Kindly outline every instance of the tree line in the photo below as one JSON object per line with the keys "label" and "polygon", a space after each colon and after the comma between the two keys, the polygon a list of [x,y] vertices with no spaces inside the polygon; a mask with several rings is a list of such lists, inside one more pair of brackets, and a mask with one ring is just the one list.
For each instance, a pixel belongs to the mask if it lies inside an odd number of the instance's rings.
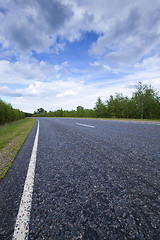
{"label": "tree line", "polygon": [[13,122],[11,121],[19,120],[25,118],[25,114],[24,112],[17,109],[15,109],[10,105],[12,104],[8,104],[3,101],[0,98],[0,125],[2,125],[6,123]]}
{"label": "tree line", "polygon": [[103,102],[100,97],[97,100],[93,109],[86,109],[81,106],[77,106],[77,110],[72,110],[70,111],[61,109],[54,111],[50,111],[48,112],[42,108],[36,109],[38,110],[34,112],[33,116],[37,117],[80,117],[103,118],[124,118],[147,119],[160,119],[160,98],[158,94],[157,90],[153,89],[150,84],[149,86],[140,82],[136,86],[136,91],[133,93],[131,98],[125,96],[124,97],[122,93],[118,93],[114,96],[111,95],[109,99]]}

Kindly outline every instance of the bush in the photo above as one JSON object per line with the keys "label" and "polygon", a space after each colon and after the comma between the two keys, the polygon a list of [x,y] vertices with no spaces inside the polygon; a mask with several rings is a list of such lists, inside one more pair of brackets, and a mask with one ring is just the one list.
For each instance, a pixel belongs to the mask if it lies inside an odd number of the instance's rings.
{"label": "bush", "polygon": [[8,123],[12,121],[19,120],[25,118],[25,113],[17,109],[11,108],[13,107],[9,104],[7,104],[0,99],[0,125],[2,125],[6,123]]}

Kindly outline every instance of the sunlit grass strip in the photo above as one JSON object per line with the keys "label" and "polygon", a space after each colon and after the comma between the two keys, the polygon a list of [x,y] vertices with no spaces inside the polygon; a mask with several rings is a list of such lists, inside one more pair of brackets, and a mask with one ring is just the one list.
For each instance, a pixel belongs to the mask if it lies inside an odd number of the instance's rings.
{"label": "sunlit grass strip", "polygon": [[36,121],[35,119],[31,118],[26,118],[26,119],[14,122],[10,124],[6,124],[5,126],[0,127],[0,179],[4,178],[4,177],[12,163],[14,159],[29,133],[33,127]]}
{"label": "sunlit grass strip", "polygon": [[127,118],[93,118],[91,119],[104,120],[111,120],[115,121],[113,120],[118,121],[127,121],[136,122],[134,121],[139,122],[160,122],[160,119],[141,119]]}

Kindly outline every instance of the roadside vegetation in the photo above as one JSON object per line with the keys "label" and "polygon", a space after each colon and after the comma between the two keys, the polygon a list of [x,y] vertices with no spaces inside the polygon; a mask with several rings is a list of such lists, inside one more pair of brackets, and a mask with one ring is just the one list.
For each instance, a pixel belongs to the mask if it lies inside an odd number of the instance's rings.
{"label": "roadside vegetation", "polygon": [[6,103],[0,99],[0,125],[4,125],[3,124],[18,120],[25,118],[25,113],[17,109],[14,109],[11,105]]}
{"label": "roadside vegetation", "polygon": [[9,124],[6,124],[0,127],[0,180],[4,177],[12,163],[18,151],[24,142],[29,133],[33,127],[34,125],[36,120],[32,118],[27,118],[25,119],[16,121]]}
{"label": "roadside vegetation", "polygon": [[151,119],[153,120],[160,119],[160,98],[158,94],[157,90],[153,89],[150,84],[149,86],[140,82],[136,85],[136,91],[133,93],[131,98],[125,96],[124,97],[122,93],[118,93],[114,96],[111,95],[109,99],[104,102],[99,97],[96,103],[94,109],[85,109],[81,106],[77,106],[77,110],[72,110],[70,111],[61,109],[56,111],[52,111],[48,112],[42,108],[36,109],[38,110],[34,112],[33,116],[38,117],[74,117],[97,118],[104,118],[117,119],[115,118],[122,119]]}

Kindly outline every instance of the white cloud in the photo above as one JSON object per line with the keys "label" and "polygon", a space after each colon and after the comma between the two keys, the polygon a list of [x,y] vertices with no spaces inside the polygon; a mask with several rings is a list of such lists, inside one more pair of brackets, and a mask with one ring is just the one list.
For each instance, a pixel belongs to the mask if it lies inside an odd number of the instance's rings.
{"label": "white cloud", "polygon": [[[27,2],[21,1],[15,2],[17,1],[3,1],[2,6],[7,9],[6,14],[0,13],[1,24],[0,31],[4,46],[8,46],[11,45],[21,51],[34,49],[38,51],[46,51],[49,47],[51,45],[55,43],[58,36],[73,41],[80,38],[83,31],[94,31],[100,34],[102,34],[96,43],[94,43],[90,51],[92,54],[99,55],[107,54],[107,50],[115,51],[121,53],[127,48],[137,49],[137,44],[142,48],[142,55],[146,48],[151,46],[154,47],[158,40],[160,31],[159,24],[160,19],[159,14],[160,2],[155,0],[153,5],[149,0],[133,1],[129,1],[125,0],[121,2],[117,0],[84,1],[75,1],[71,0],[67,1],[45,0],[41,0],[37,1],[29,0]],[[59,46],[59,50],[64,48],[64,43],[58,43],[57,47],[55,46],[55,51]],[[120,48],[116,49],[118,45]]]}
{"label": "white cloud", "polygon": [[96,62],[90,63],[90,67],[91,66],[93,70],[97,71],[106,70],[107,71],[111,71],[111,68],[107,65],[106,64],[95,61]]}
{"label": "white cloud", "polygon": [[[72,10],[70,6],[55,0],[50,1],[48,0],[43,0],[35,1],[31,0],[25,1],[15,1],[9,0],[2,3],[7,10],[6,14],[1,13],[0,17],[1,21],[0,33],[4,47],[12,47],[16,49],[21,53],[34,49],[39,52],[43,51],[47,51],[49,47],[54,43],[58,35],[61,28],[65,26],[65,22],[72,16]],[[63,44],[58,47],[63,49]]]}
{"label": "white cloud", "polygon": [[[53,110],[59,107],[66,109],[76,108],[79,105],[92,108],[98,96],[104,100],[117,92],[122,92],[127,95],[133,93],[133,86],[139,81],[153,85],[156,89],[160,89],[160,72],[159,68],[160,64],[160,57],[154,53],[159,51],[160,27],[160,1],[140,0],[129,1],[111,0],[87,0],[32,0],[24,1],[2,0],[0,4],[0,45],[0,94],[6,98],[17,108],[23,109],[27,111],[34,111],[37,107],[42,107],[48,110]],[[42,54],[46,53],[59,54],[66,50],[67,45],[66,40],[71,42],[78,41],[87,32],[92,32],[99,34],[97,41],[91,43],[88,53],[94,57],[86,67],[82,69],[75,66],[69,62],[67,58],[63,57],[63,61],[53,65],[44,60],[39,62],[32,57],[32,50]],[[16,59],[15,62],[10,60],[13,55]],[[10,87],[11,83],[14,87]]]}
{"label": "white cloud", "polygon": [[138,84],[136,83],[140,81],[143,82],[145,84],[150,85],[159,91],[160,89],[160,67],[159,69],[160,63],[160,57],[156,56],[155,56],[143,60],[142,62],[135,64],[131,74],[129,74],[125,77],[125,81],[128,82],[132,83],[132,85]]}
{"label": "white cloud", "polygon": [[6,86],[0,86],[0,95],[3,96],[17,97],[21,97],[22,94],[21,91],[17,90],[13,91],[13,90]]}
{"label": "white cloud", "polygon": [[[155,0],[155,4],[150,4],[149,1],[134,1],[128,2],[128,4],[124,1],[120,7],[119,5],[119,11],[115,6],[115,11],[116,15],[111,14],[107,16],[108,20],[107,19],[103,20],[106,22],[106,28],[102,31],[103,35],[98,38],[97,42],[93,43],[91,48],[89,52],[94,55],[104,57],[105,60],[111,63],[133,63],[140,59],[143,56],[150,53],[159,43],[159,30],[160,18],[158,14],[160,6],[160,2],[156,1]],[[111,20],[113,16],[114,20]],[[115,3],[117,1],[112,1]],[[143,7],[145,4],[145,8]]]}
{"label": "white cloud", "polygon": [[[57,54],[65,50],[65,39],[66,39],[72,42],[81,38],[85,31],[91,31],[96,32],[99,36],[98,40],[90,46],[89,52],[91,55],[103,57],[108,64],[129,63],[134,63],[145,55],[150,53],[159,44],[160,32],[160,16],[159,12],[160,8],[160,4],[159,0],[154,0],[154,4],[149,0],[140,0],[131,1],[125,0],[121,1],[117,0],[102,0],[98,1],[94,0],[85,1],[63,0],[59,1],[55,0],[43,0],[35,1],[31,0],[25,1],[15,1],[10,0],[1,2],[1,8],[7,9],[3,12],[0,12],[0,18],[1,22],[0,31],[0,41],[5,48],[16,49],[18,54],[22,55],[27,51],[36,50],[37,52],[52,51],[49,47],[52,46]],[[61,42],[56,42],[57,37],[61,39]]]}
{"label": "white cloud", "polygon": [[[55,110],[62,107],[64,109],[75,109],[79,104],[87,108],[93,108],[98,97],[101,97],[104,102],[111,94],[114,95],[118,92],[130,97],[135,89],[135,85],[140,81],[147,84],[151,84],[155,89],[160,90],[160,59],[158,56],[154,56],[135,64],[131,69],[127,70],[122,73],[120,69],[109,69],[105,64],[98,62],[89,63],[91,67],[95,71],[86,70],[81,77],[71,76],[66,75],[65,77],[60,75],[58,80],[55,75],[60,72],[64,68],[70,68],[69,64],[65,62],[60,65],[52,66],[43,62],[39,63],[35,61],[35,62],[29,65],[28,63],[10,63],[7,61],[2,61],[0,65],[0,72],[5,78],[3,82],[0,86],[0,95],[4,97],[4,101],[7,97],[7,102],[9,102],[15,107],[25,111],[32,112],[41,106],[48,111],[51,110]],[[19,83],[25,83],[20,85],[15,85],[14,90],[5,84],[5,80],[7,80],[7,76],[8,71],[13,74],[13,79],[7,82],[13,83],[17,78]],[[26,77],[26,65],[29,72],[30,78]],[[48,81],[46,81],[46,75],[48,74]],[[111,76],[107,74],[114,74],[114,78]],[[95,75],[96,77],[96,81],[94,81]],[[12,76],[10,73],[8,77]],[[100,79],[101,76],[104,79]]]}
{"label": "white cloud", "polygon": [[39,62],[35,60],[31,60],[27,59],[23,59],[14,63],[11,62],[6,60],[1,60],[0,63],[0,84],[12,83],[13,84],[28,84],[32,83],[36,81],[44,81],[48,80],[53,76],[54,76],[65,68],[66,64],[58,65],[54,65],[48,64],[43,61]]}
{"label": "white cloud", "polygon": [[77,91],[70,89],[72,90],[65,90],[65,91],[58,94],[57,93],[57,97],[64,97],[69,96],[73,96],[77,95]]}

